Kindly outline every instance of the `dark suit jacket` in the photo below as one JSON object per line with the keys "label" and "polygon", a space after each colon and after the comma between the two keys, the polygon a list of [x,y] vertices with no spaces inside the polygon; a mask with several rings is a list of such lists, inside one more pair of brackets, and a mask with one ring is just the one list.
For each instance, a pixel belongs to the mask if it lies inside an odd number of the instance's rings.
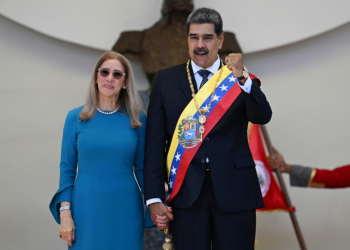
{"label": "dark suit jacket", "polygon": [[[261,90],[257,80],[253,80],[251,94],[247,94],[243,90],[221,119],[204,140],[188,169],[180,191],[170,205],[175,208],[186,208],[191,206],[199,196],[206,174],[205,167],[207,156],[210,162],[210,170],[215,196],[222,211],[231,212],[260,208],[264,206],[254,162],[249,147],[247,137],[247,129],[248,121],[260,124],[265,124],[271,119],[272,113],[270,106]],[[145,200],[153,198],[165,199],[164,182],[166,178],[166,157],[177,122],[182,112],[191,100],[191,91],[186,70],[186,63],[177,66],[162,70],[156,74],[152,89],[148,111],[145,152],[144,184],[145,190]],[[192,70],[190,69],[195,89],[196,85]]]}

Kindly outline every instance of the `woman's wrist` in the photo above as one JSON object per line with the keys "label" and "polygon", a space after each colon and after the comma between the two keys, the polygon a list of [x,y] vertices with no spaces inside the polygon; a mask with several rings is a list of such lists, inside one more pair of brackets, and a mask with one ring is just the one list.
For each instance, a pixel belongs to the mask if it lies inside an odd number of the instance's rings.
{"label": "woman's wrist", "polygon": [[64,217],[67,216],[71,216],[71,203],[66,201],[64,201],[60,203],[61,206],[59,210],[60,211],[60,215],[61,217],[64,216]]}
{"label": "woman's wrist", "polygon": [[71,203],[67,201],[63,201],[60,203],[61,207],[67,206],[71,206]]}
{"label": "woman's wrist", "polygon": [[71,210],[67,210],[69,209],[65,210],[62,210],[60,213],[60,217],[62,218],[71,217]]}

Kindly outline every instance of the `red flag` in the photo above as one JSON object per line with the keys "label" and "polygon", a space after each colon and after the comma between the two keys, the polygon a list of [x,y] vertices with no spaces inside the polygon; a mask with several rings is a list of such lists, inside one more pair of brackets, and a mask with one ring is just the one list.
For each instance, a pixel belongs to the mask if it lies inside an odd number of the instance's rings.
{"label": "red flag", "polygon": [[265,205],[265,207],[257,210],[260,211],[266,211],[277,210],[292,211],[296,209],[294,207],[288,208],[285,201],[282,193],[280,189],[275,180],[268,162],[260,132],[259,125],[255,124],[252,124],[249,139],[249,145],[256,165],[256,169],[258,176],[261,190]]}

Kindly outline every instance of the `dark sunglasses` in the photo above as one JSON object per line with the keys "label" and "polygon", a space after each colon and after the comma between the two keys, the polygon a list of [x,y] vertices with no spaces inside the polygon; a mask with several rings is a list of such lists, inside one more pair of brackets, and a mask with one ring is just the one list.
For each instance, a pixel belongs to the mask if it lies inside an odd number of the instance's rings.
{"label": "dark sunglasses", "polygon": [[[122,77],[126,74],[118,70],[114,70],[112,74],[114,78],[118,80],[122,78]],[[101,76],[103,77],[107,77],[110,73],[110,70],[107,68],[98,68],[98,72],[99,71]]]}

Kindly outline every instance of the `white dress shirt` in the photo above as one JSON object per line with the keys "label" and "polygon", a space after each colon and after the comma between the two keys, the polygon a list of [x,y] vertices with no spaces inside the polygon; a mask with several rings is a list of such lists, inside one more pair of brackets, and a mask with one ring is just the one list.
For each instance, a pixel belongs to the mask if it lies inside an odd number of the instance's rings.
{"label": "white dress shirt", "polygon": [[[197,89],[198,91],[202,80],[202,76],[198,73],[198,71],[203,70],[207,70],[211,72],[208,76],[208,80],[219,70],[221,62],[219,55],[217,59],[211,67],[207,68],[203,68],[197,65],[191,60],[191,64],[195,79],[196,81]],[[250,94],[251,91],[252,81],[250,77],[249,76],[244,85],[245,86],[238,84],[241,88],[245,92]],[[162,202],[160,198],[153,198],[146,201],[146,205],[148,206],[153,203],[160,202]],[[209,162],[209,160],[207,157],[206,162]]]}

